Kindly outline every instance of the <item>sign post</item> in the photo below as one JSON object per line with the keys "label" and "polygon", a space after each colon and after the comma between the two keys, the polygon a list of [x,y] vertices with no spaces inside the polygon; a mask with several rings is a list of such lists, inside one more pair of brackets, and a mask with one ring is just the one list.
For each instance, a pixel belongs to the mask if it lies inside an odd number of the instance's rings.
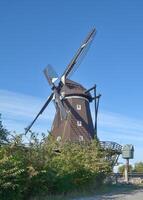
{"label": "sign post", "polygon": [[123,145],[122,154],[123,159],[126,159],[125,172],[124,171],[125,175],[124,173],[125,177],[125,182],[128,183],[129,183],[129,174],[128,176],[129,172],[129,159],[133,159],[134,155],[134,146],[130,144],[128,144],[124,146]]}

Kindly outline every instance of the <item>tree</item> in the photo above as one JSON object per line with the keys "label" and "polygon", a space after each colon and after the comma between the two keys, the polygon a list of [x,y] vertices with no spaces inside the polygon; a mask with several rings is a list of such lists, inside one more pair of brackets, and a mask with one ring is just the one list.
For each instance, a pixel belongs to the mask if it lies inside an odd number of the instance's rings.
{"label": "tree", "polygon": [[137,163],[136,163],[134,168],[134,172],[138,172],[143,173],[143,162],[139,162]]}
{"label": "tree", "polygon": [[7,142],[8,142],[8,137],[9,133],[7,129],[4,128],[2,122],[1,117],[1,113],[0,116],[0,143]]}
{"label": "tree", "polygon": [[[125,170],[125,165],[123,165],[118,168],[119,173],[122,173],[123,174]],[[133,166],[131,165],[129,165],[129,172],[131,173],[133,169]]]}

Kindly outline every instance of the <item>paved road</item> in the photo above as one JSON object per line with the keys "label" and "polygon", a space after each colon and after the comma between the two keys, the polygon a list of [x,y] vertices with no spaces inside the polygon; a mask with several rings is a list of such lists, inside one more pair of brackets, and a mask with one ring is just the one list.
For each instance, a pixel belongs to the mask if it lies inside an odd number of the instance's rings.
{"label": "paved road", "polygon": [[143,189],[137,189],[139,190],[135,190],[128,192],[127,191],[125,192],[117,193],[117,195],[115,191],[115,193],[110,193],[103,195],[99,195],[91,197],[89,197],[85,198],[85,197],[77,199],[72,199],[75,200],[143,200]]}

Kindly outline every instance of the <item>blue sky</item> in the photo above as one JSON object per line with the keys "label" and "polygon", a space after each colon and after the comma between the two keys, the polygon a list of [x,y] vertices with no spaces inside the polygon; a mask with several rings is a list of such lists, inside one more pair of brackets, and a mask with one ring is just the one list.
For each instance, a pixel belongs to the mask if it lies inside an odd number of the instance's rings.
{"label": "blue sky", "polygon": [[[95,82],[98,86],[98,90],[102,95],[99,116],[99,137],[103,140],[113,140],[122,144],[131,143],[135,145],[136,152],[134,161],[143,160],[141,152],[143,152],[143,95],[142,90],[143,58],[142,54],[143,50],[143,1],[123,0],[119,1],[111,0],[89,0],[77,0],[69,1],[63,0],[59,1],[51,0],[27,0],[23,1],[13,0],[14,1],[0,0],[0,102],[0,113],[2,113],[3,123],[9,130],[22,132],[25,126],[29,124],[44,102],[47,97],[50,93],[50,88],[43,74],[43,69],[48,63],[52,64],[60,75],[63,71],[86,35],[92,27],[96,27],[97,34],[87,55],[76,72],[73,74],[72,79],[81,83],[89,89]],[[50,128],[54,114],[54,108],[52,104],[39,119],[33,128],[36,131],[45,131]]]}

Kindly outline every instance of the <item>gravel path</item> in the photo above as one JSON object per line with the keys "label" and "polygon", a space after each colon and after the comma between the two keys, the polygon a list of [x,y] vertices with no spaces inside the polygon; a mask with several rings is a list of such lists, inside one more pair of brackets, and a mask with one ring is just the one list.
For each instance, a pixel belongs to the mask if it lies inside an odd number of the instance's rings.
{"label": "gravel path", "polygon": [[72,199],[75,200],[143,200],[143,189],[140,189],[136,190],[128,192],[124,192],[118,193],[116,195],[116,191],[115,193],[110,193],[103,195],[99,195],[91,197],[86,197],[88,198],[82,197],[84,198]]}

